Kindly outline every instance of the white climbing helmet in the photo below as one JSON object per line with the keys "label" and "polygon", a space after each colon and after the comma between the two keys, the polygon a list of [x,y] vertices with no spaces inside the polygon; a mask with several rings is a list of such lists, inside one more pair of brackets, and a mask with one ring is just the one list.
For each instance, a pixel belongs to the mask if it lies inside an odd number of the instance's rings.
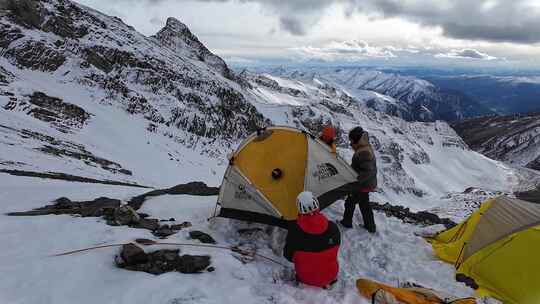
{"label": "white climbing helmet", "polygon": [[300,214],[308,214],[313,212],[319,210],[319,203],[316,197],[314,197],[312,193],[308,191],[307,191],[300,193],[297,197],[297,207]]}

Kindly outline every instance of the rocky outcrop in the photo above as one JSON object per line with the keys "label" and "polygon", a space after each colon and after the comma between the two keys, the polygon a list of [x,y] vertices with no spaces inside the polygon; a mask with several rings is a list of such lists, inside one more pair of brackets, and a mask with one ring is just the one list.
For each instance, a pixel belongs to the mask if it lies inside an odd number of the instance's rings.
{"label": "rocky outcrop", "polygon": [[385,213],[386,216],[398,218],[404,222],[422,226],[427,226],[440,224],[444,225],[447,229],[451,228],[457,224],[451,220],[447,218],[440,218],[437,214],[426,211],[412,212],[408,208],[387,203],[385,204],[379,204],[371,201],[371,205],[374,210]]}
{"label": "rocky outcrop", "polygon": [[48,72],[56,71],[59,67],[63,65],[66,60],[66,57],[49,44],[38,41],[26,41],[23,43],[7,50],[4,56],[11,60],[20,67]]}
{"label": "rocky outcrop", "polygon": [[211,264],[211,257],[207,255],[202,256],[198,255],[179,255],[180,249],[168,250],[159,250],[147,253],[141,248],[134,244],[123,245],[120,253],[115,260],[117,267],[134,271],[141,271],[156,275],[175,271],[183,273],[199,273],[205,270],[213,272],[213,268],[209,267]]}
{"label": "rocky outcrop", "polygon": [[219,194],[219,187],[208,187],[205,183],[201,182],[191,182],[186,184],[182,184],[166,189],[154,190],[132,198],[129,202],[129,205],[135,209],[139,209],[146,200],[152,197],[169,194],[170,195],[185,195],[208,196],[214,196]]}
{"label": "rocky outcrop", "polygon": [[472,149],[494,159],[505,161],[533,169],[540,170],[540,113],[532,113],[523,115],[493,116],[483,117],[465,120],[451,125],[455,130]]}
{"label": "rocky outcrop", "polygon": [[[239,89],[243,85],[222,59],[210,52],[186,26],[174,18],[170,18],[164,28],[153,37],[145,37],[117,18],[106,16],[67,0],[34,1],[10,0],[6,14],[0,16],[0,45],[3,49],[0,55],[21,68],[54,73],[64,67],[69,69],[56,76],[58,81],[78,83],[88,90],[102,89],[101,99],[95,102],[120,107],[130,114],[144,117],[153,124],[155,133],[175,137],[182,132],[195,135],[179,138],[177,142],[190,146],[200,142],[200,138],[210,141],[221,141],[225,146],[240,139],[268,123]],[[51,116],[44,108],[33,111],[36,118],[49,120]],[[181,131],[176,133],[171,128]]]}
{"label": "rocky outcrop", "polygon": [[65,102],[59,98],[49,96],[42,92],[34,92],[33,94],[28,96],[23,100],[12,100],[4,106],[4,109],[14,111],[21,111],[42,121],[49,123],[58,130],[65,133],[69,132],[74,128],[78,129],[83,128],[88,121],[91,115],[81,108],[73,104]]}

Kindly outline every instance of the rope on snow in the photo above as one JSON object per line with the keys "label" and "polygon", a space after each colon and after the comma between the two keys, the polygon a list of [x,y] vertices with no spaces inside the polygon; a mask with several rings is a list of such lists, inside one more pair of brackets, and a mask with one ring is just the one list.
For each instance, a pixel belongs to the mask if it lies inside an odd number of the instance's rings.
{"label": "rope on snow", "polygon": [[[244,256],[257,256],[267,260],[284,267],[288,267],[287,266],[276,260],[258,253],[245,250],[239,248],[235,246],[230,247],[217,245],[201,244],[179,243],[164,242],[160,242],[148,239],[137,239],[133,243],[139,244],[144,246],[159,245],[187,246],[194,247],[213,248],[227,250],[240,254]],[[128,243],[103,245],[85,248],[66,252],[51,255],[51,257],[57,257],[71,255],[77,253],[89,251],[97,249],[105,248],[118,247],[122,246],[127,245],[133,242]]]}

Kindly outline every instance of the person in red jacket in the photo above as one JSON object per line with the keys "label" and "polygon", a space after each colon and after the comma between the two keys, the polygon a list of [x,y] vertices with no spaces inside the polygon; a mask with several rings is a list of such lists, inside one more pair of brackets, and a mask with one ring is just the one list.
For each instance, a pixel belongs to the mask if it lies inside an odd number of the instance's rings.
{"label": "person in red jacket", "polygon": [[341,241],[341,237],[340,232],[336,224],[328,220],[325,215],[320,212],[318,202],[311,192],[301,192],[297,198],[297,205],[299,213],[297,220],[291,223],[289,227],[283,254],[286,259],[294,263],[296,273],[296,277],[299,282],[309,285],[324,288],[328,288],[336,282],[339,269],[338,260],[338,252]]}
{"label": "person in red jacket", "polygon": [[325,125],[320,134],[319,139],[328,145],[331,149],[333,153],[336,153],[336,142],[335,144],[336,138],[336,129],[330,124],[326,124],[328,125]]}

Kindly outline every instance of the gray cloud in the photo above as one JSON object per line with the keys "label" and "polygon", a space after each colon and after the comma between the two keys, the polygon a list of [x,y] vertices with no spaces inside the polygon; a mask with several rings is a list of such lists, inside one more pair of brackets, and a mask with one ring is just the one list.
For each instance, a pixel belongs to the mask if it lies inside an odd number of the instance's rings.
{"label": "gray cloud", "polygon": [[[265,0],[235,0],[244,3],[258,3],[273,13],[279,16],[283,29],[295,35],[302,35],[306,33],[305,29],[314,24],[323,14],[325,9],[331,5],[337,3],[343,4],[347,7],[346,16],[351,16],[358,12],[379,18],[399,17],[426,26],[442,28],[444,35],[448,37],[461,39],[521,43],[527,44],[540,42],[540,9],[534,9],[530,6],[531,0],[514,0],[510,1],[502,0],[463,0],[443,1],[421,0],[408,1],[396,0],[289,0],[285,1]],[[234,0],[195,0],[206,2],[225,2]],[[161,0],[147,0],[153,2]]]}
{"label": "gray cloud", "polygon": [[494,0],[456,0],[447,2],[422,0],[411,1],[387,0],[353,0],[357,3],[352,9],[366,13],[378,14],[380,18],[393,17],[400,17],[427,26],[441,27],[445,36],[453,38],[472,40],[482,40],[495,42],[532,43],[540,43],[540,10],[531,8],[529,0],[498,1]]}
{"label": "gray cloud", "polygon": [[280,16],[280,28],[294,35],[301,36],[305,35],[306,34],[306,30],[303,23],[299,20],[291,17],[286,17],[282,16],[281,18]]}

